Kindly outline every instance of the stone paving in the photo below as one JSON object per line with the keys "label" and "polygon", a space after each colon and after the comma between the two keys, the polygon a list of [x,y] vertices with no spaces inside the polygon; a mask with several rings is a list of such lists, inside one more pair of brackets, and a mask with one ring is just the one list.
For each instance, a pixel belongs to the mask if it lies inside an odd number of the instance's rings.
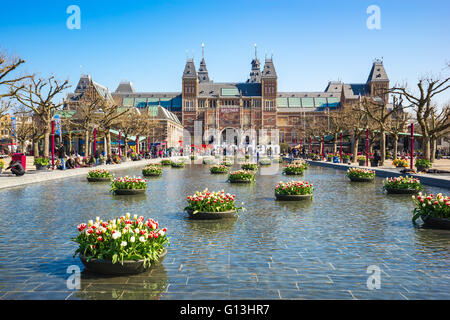
{"label": "stone paving", "polygon": [[[6,188],[10,188],[29,184],[74,177],[83,175],[87,176],[88,172],[93,169],[107,169],[111,171],[143,166],[147,164],[159,162],[162,159],[144,159],[146,160],[133,161],[129,160],[120,164],[108,165],[101,165],[93,167],[89,167],[64,170],[52,170],[38,171],[33,167],[27,170],[26,174],[18,178],[9,171],[5,171],[0,174],[0,189]],[[9,163],[9,161],[5,161],[5,163]]]}
{"label": "stone paving", "polygon": [[[87,183],[84,176],[46,182],[0,191],[0,205],[2,212],[0,223],[0,299],[357,299],[450,299],[450,232],[445,230],[432,230],[412,226],[411,219],[413,206],[410,196],[386,195],[382,190],[382,178],[377,178],[375,183],[361,184],[348,182],[343,171],[312,166],[302,178],[312,182],[316,189],[313,201],[298,203],[274,202],[273,189],[277,182],[292,179],[278,174],[271,176],[257,175],[255,184],[242,186],[227,183],[224,177],[209,174],[208,166],[187,165],[185,169],[164,168],[163,177],[149,180],[148,193],[142,197],[113,196],[109,194],[107,185]],[[94,217],[113,218],[126,212],[135,213],[154,218],[167,228],[171,241],[167,256],[162,265],[147,273],[133,276],[107,277],[81,272],[81,288],[72,290],[67,288],[68,267],[74,265],[84,269],[79,259],[71,257],[77,245],[69,240],[77,234],[76,225]],[[182,212],[185,202],[185,196],[205,187],[235,193],[247,209],[235,220],[217,222],[188,220]],[[380,268],[381,289],[369,290],[367,268],[372,265]],[[138,175],[141,169],[136,167],[122,170],[116,174]],[[443,188],[425,187],[428,192],[445,192]],[[14,203],[10,199],[22,199]]]}

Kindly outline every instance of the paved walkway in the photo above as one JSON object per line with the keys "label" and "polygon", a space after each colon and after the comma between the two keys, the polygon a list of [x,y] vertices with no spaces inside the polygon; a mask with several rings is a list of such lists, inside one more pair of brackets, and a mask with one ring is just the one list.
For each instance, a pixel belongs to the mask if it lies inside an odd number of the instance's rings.
{"label": "paved walkway", "polygon": [[[346,170],[350,167],[357,167],[362,168],[371,169],[375,171],[377,177],[385,177],[412,176],[419,179],[422,184],[427,185],[441,187],[450,189],[450,174],[426,174],[422,173],[414,174],[404,174],[398,169],[393,166],[371,167],[360,166],[355,163],[349,164],[341,164],[329,162],[321,161],[315,161],[307,160],[311,165],[315,165],[325,167],[333,168],[342,170]],[[439,161],[438,165],[433,164],[433,169],[448,170],[447,164],[448,166],[450,164],[450,160],[437,160]]]}
{"label": "paved walkway", "polygon": [[[90,170],[94,169],[107,169],[111,171],[143,166],[161,161],[161,158],[153,159],[135,161],[130,160],[119,164],[109,165],[101,165],[97,166],[64,170],[56,170],[38,171],[33,167],[28,169],[28,158],[27,161],[27,171],[25,175],[20,177],[17,177],[8,170],[7,172],[3,171],[0,175],[0,189],[10,188],[29,184],[53,180],[78,176],[83,175],[87,175]],[[5,161],[5,164],[9,164],[9,161]]]}

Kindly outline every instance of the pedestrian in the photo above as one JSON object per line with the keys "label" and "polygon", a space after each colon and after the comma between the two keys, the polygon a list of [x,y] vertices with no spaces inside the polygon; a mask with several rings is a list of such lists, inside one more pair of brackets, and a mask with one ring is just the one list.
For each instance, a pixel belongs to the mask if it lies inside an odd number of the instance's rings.
{"label": "pedestrian", "polygon": [[65,157],[66,159],[66,153],[64,144],[61,142],[59,147],[58,150],[58,155],[61,162],[61,170],[65,170],[66,168]]}

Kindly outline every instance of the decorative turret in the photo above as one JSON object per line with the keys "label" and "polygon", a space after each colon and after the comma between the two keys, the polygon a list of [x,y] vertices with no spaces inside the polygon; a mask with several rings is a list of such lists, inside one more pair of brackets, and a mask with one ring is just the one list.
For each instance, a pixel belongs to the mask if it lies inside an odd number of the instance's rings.
{"label": "decorative turret", "polygon": [[260,83],[261,81],[260,61],[259,60],[257,57],[257,46],[255,43],[255,57],[252,61],[251,63],[252,67],[250,75],[250,78],[246,81],[249,83]]}
{"label": "decorative turret", "polygon": [[208,82],[210,81],[206,64],[204,57],[204,44],[202,44],[202,58],[199,69],[198,74],[198,76],[199,82]]}
{"label": "decorative turret", "polygon": [[370,96],[375,97],[377,96],[383,99],[387,103],[388,99],[388,95],[386,91],[389,89],[389,79],[383,65],[383,61],[377,58],[373,63],[369,76],[366,83]]}

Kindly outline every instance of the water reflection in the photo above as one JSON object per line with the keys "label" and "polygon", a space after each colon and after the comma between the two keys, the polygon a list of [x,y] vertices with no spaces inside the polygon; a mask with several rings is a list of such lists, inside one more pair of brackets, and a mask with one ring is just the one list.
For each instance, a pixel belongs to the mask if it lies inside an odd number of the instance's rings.
{"label": "water reflection", "polygon": [[[243,281],[253,281],[256,277],[265,283],[261,296],[269,299],[276,298],[269,293],[279,290],[296,288],[295,282],[307,281],[301,293],[305,298],[317,298],[317,291],[331,292],[327,298],[332,298],[334,290],[360,290],[360,281],[355,280],[355,274],[366,276],[366,266],[373,263],[389,267],[386,271],[389,275],[383,283],[392,291],[399,292],[412,299],[421,297],[450,298],[449,258],[450,232],[446,230],[431,230],[413,226],[411,219],[414,206],[409,195],[387,195],[382,191],[383,179],[377,177],[374,183],[351,183],[342,171],[311,166],[302,177],[288,177],[281,174],[281,170],[275,175],[262,175],[258,172],[254,184],[234,184],[226,182],[226,176],[210,175],[209,166],[188,163],[184,169],[165,168],[161,178],[149,179],[146,195],[114,196],[109,193],[109,184],[89,184],[83,176],[0,191],[0,288],[10,288],[20,291],[25,287],[19,280],[27,281],[52,291],[48,283],[55,282],[54,288],[65,289],[66,270],[69,265],[76,264],[83,268],[80,261],[71,259],[77,245],[69,241],[78,233],[76,226],[98,216],[104,219],[115,218],[128,212],[157,220],[161,226],[167,227],[171,245],[162,269],[149,275],[122,277],[111,279],[83,274],[83,289],[77,292],[77,299],[159,298],[164,289],[195,293],[196,297],[223,298],[223,294],[241,286]],[[245,211],[240,211],[237,219],[216,221],[196,221],[187,219],[183,209],[186,205],[186,196],[207,188],[236,194],[238,204],[244,203]],[[307,180],[315,187],[313,201],[275,201],[274,189],[278,181]],[[116,172],[116,176],[140,176],[142,167]],[[441,188],[427,187],[426,193],[449,193]],[[253,292],[243,296],[233,295],[233,298],[250,298]]]}

